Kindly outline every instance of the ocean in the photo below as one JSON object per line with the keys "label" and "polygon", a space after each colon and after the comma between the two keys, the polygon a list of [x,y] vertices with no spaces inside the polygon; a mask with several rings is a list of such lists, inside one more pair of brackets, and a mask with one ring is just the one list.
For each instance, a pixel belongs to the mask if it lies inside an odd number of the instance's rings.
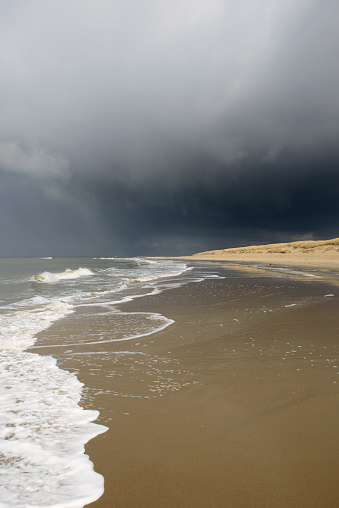
{"label": "ocean", "polygon": [[[0,263],[1,380],[0,403],[1,407],[0,436],[0,507],[81,507],[100,497],[103,491],[103,477],[94,471],[93,465],[84,451],[85,442],[106,431],[106,427],[94,423],[100,413],[94,410],[85,410],[79,404],[84,387],[75,374],[58,368],[54,358],[25,351],[34,345],[36,335],[80,307],[87,307],[93,314],[93,309],[98,308],[110,315],[111,333],[109,337],[93,332],[90,341],[119,341],[148,335],[169,325],[173,321],[159,314],[149,313],[130,313],[125,315],[116,309],[114,305],[161,291],[165,287],[173,285],[172,279],[189,270],[185,263],[167,260],[156,260],[141,258],[1,258]],[[89,341],[87,332],[86,338],[70,336],[55,346]]]}

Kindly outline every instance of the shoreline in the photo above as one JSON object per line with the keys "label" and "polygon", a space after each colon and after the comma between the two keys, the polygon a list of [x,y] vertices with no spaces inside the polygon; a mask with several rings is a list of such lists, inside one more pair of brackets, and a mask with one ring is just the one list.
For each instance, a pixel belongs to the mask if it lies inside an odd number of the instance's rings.
{"label": "shoreline", "polygon": [[43,340],[34,351],[55,356],[61,368],[77,371],[77,377],[86,385],[82,407],[101,411],[97,423],[108,426],[109,430],[87,443],[86,448],[95,470],[106,478],[103,497],[87,506],[93,508],[144,506],[151,508],[170,508],[174,506],[221,507],[243,506],[283,508],[287,506],[327,507],[336,505],[339,493],[336,472],[339,465],[338,418],[338,362],[337,331],[339,324],[337,313],[338,296],[330,281],[275,276],[255,270],[248,276],[242,267],[233,267],[231,271],[217,263],[202,263],[203,271],[226,278],[213,278],[176,287],[117,306],[122,312],[157,312],[175,321],[170,326],[149,336],[122,342],[100,343],[74,348],[74,357],[62,353],[61,348],[43,348],[43,341],[68,330],[73,320],[58,322],[42,335]]}

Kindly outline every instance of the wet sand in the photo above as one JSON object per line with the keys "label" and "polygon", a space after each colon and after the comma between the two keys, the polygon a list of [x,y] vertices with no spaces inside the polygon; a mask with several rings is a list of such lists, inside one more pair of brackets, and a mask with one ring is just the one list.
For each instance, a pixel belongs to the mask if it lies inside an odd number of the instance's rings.
{"label": "wet sand", "polygon": [[[162,331],[141,339],[69,348],[42,348],[34,352],[56,355],[60,367],[75,371],[86,386],[83,406],[100,410],[99,422],[108,426],[109,430],[88,443],[86,449],[97,471],[105,476],[105,494],[90,508],[125,507],[287,507],[337,507],[339,496],[337,473],[339,465],[338,403],[339,377],[339,320],[337,287],[321,281],[259,274],[232,269],[232,278],[208,280],[165,291],[161,294],[142,298],[120,306],[123,311],[149,311],[161,313],[176,322]],[[85,320],[90,318],[86,309],[55,324],[41,335],[38,345],[45,345],[82,328],[86,335]],[[225,268],[207,264],[206,269],[225,276]]]}

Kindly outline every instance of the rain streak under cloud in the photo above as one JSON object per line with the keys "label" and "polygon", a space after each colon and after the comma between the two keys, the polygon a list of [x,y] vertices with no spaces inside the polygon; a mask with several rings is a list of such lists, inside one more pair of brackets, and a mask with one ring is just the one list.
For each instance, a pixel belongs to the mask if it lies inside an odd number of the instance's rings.
{"label": "rain streak under cloud", "polygon": [[338,236],[339,208],[339,99],[339,69],[335,59],[339,51],[338,2],[309,0],[171,0],[102,0],[14,1],[0,0],[0,226],[1,240],[0,255],[143,255],[178,254],[252,243]]}

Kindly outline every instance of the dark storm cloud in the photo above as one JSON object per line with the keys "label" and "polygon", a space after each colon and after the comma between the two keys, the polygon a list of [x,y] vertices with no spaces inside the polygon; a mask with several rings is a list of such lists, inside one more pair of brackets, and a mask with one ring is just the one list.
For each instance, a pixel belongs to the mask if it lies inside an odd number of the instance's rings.
{"label": "dark storm cloud", "polygon": [[336,1],[293,0],[195,0],[99,1],[95,3],[84,0],[34,1],[1,2],[0,59],[1,107],[0,128],[1,216],[2,254],[39,254],[42,250],[67,254],[156,254],[168,252],[190,252],[253,242],[287,240],[304,236],[337,236],[339,190],[337,137],[339,129],[339,71],[336,62],[339,40],[336,24],[339,8]]}
{"label": "dark storm cloud", "polygon": [[[329,236],[337,234],[337,222],[339,215],[339,179],[337,161],[325,156],[315,160],[312,155],[301,154],[285,151],[275,163],[264,161],[255,161],[254,157],[244,162],[230,174],[222,164],[204,158],[200,160],[196,159],[187,167],[183,164],[184,175],[174,174],[148,182],[143,187],[122,176],[111,184],[97,185],[93,190],[94,194],[99,197],[104,217],[115,217],[119,212],[122,226],[136,238],[155,235],[180,235],[184,237],[197,236],[201,239],[212,237],[219,247],[233,244],[232,235],[238,243],[244,243],[249,236],[252,241],[270,241],[273,236],[278,241],[283,238],[283,234],[296,238],[310,232],[317,236],[325,235]],[[246,237],[241,239],[238,231],[244,231]],[[190,247],[186,240],[186,248]],[[323,170],[318,170],[324,164]]]}

